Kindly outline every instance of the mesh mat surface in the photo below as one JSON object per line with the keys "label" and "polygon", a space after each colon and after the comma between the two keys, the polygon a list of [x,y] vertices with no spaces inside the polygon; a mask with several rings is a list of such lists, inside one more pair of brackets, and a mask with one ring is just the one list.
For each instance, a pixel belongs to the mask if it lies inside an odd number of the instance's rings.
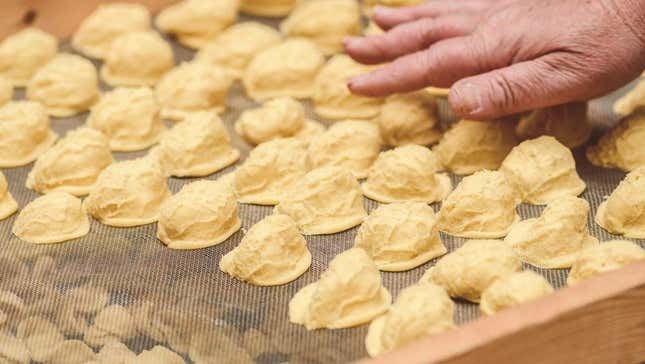
{"label": "mesh mat surface", "polygon": [[[246,362],[269,363],[323,363],[344,362],[366,356],[364,341],[368,326],[349,329],[307,331],[303,327],[288,323],[287,306],[290,299],[303,285],[316,281],[334,256],[352,246],[356,228],[338,234],[306,237],[313,256],[311,269],[293,283],[278,287],[255,287],[233,279],[218,269],[219,258],[239,244],[245,230],[271,212],[271,207],[240,205],[243,229],[221,244],[210,248],[192,251],[179,251],[167,249],[155,238],[156,224],[132,228],[112,228],[92,220],[90,233],[83,238],[61,244],[39,246],[21,242],[9,232],[16,216],[0,221],[0,289],[17,294],[24,302],[23,308],[10,314],[4,328],[12,332],[21,318],[31,315],[43,315],[64,329],[67,337],[81,339],[83,327],[92,322],[92,314],[77,313],[76,307],[108,295],[110,304],[118,304],[130,308],[140,332],[125,342],[135,353],[161,343],[181,354],[187,360],[198,358],[210,363]],[[625,174],[619,171],[596,168],[589,164],[582,149],[575,151],[578,171],[588,185],[583,197],[592,204],[589,222],[590,233],[603,241],[615,238],[593,223],[592,218],[603,197],[609,195]],[[242,151],[242,161],[250,149],[234,132],[232,126],[241,111],[256,105],[244,96],[242,88],[238,83],[230,94],[224,119],[236,147]],[[23,186],[33,163],[23,167],[3,170],[9,182],[9,189],[22,208],[38,195]],[[410,271],[399,273],[382,273],[384,284],[395,298],[401,289],[416,282],[435,260]],[[617,121],[610,111],[611,102],[619,93],[591,102],[590,113],[592,122],[602,128]],[[457,300],[456,320],[460,325],[475,319],[479,316],[477,305]],[[60,135],[83,124],[87,114],[78,117],[52,120],[52,126]],[[556,287],[562,287],[566,279],[567,270],[538,270]],[[523,205],[518,209],[522,218],[538,217],[543,207]],[[443,240],[451,252],[461,245],[464,240],[442,234]],[[169,178],[170,189],[174,192],[195,179]],[[192,52],[175,45],[177,61],[191,59]],[[145,152],[115,154],[115,159],[127,159],[142,156]],[[442,120],[446,123],[452,119],[445,104],[440,103]],[[78,287],[94,287],[81,296],[75,295],[72,290]],[[366,199],[366,206],[371,212],[378,204]],[[233,167],[206,178],[213,180]],[[453,175],[453,184],[461,180]],[[23,98],[20,91],[15,97]]]}

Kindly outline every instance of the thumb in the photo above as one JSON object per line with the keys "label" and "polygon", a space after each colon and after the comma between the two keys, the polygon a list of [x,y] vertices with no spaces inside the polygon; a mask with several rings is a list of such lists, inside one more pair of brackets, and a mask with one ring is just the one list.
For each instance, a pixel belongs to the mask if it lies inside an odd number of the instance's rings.
{"label": "thumb", "polygon": [[585,94],[593,88],[585,84],[583,77],[573,69],[566,68],[562,59],[555,55],[547,55],[534,60],[522,62],[475,76],[462,79],[452,86],[449,97],[449,102],[455,114],[461,117],[478,120],[487,120],[521,112],[586,99],[589,95]]}

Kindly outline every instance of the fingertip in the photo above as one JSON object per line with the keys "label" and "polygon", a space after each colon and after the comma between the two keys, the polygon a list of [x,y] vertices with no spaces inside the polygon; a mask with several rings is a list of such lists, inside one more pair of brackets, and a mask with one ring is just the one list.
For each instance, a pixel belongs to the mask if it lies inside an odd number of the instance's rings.
{"label": "fingertip", "polygon": [[476,119],[480,117],[485,113],[482,95],[478,87],[473,83],[466,81],[459,81],[451,87],[448,97],[448,101],[454,113],[459,117],[471,119]]}

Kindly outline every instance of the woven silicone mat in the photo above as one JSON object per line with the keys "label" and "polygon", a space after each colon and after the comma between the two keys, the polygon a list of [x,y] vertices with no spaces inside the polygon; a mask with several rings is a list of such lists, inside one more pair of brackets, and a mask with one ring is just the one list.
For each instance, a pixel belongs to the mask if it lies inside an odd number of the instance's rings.
{"label": "woven silicone mat", "polygon": [[[251,362],[264,363],[329,363],[344,362],[365,357],[364,340],[368,326],[347,329],[307,331],[304,327],[289,323],[287,309],[289,299],[304,285],[316,281],[335,255],[353,246],[356,228],[338,234],[306,237],[313,259],[310,270],[291,284],[275,287],[255,287],[234,279],[217,269],[220,258],[239,243],[245,230],[271,212],[271,207],[239,205],[243,228],[222,244],[202,250],[180,251],[168,249],[155,238],[156,224],[130,228],[114,228],[92,221],[90,234],[80,239],[55,245],[35,245],[22,242],[10,233],[16,215],[0,222],[0,290],[13,292],[23,300],[23,308],[9,316],[3,328],[12,332],[20,319],[32,315],[42,315],[58,325],[69,338],[83,339],[82,330],[92,322],[92,315],[74,314],[75,308],[108,297],[108,304],[119,304],[129,309],[139,329],[138,334],[124,342],[136,353],[158,344],[171,348],[188,360],[199,358],[208,363]],[[588,186],[583,196],[591,205],[589,227],[591,234],[603,241],[615,238],[596,225],[592,218],[599,204],[615,187],[625,175],[620,171],[597,168],[587,162],[583,147],[575,152],[578,171]],[[250,149],[233,131],[232,125],[242,110],[256,106],[244,94],[241,86],[237,83],[229,95],[228,110],[223,117],[236,147],[242,151],[242,162]],[[23,167],[3,170],[9,182],[9,188],[21,208],[39,195],[23,186],[33,163]],[[413,270],[399,273],[382,273],[384,284],[395,298],[401,289],[416,282],[429,266],[434,265],[434,260]],[[612,125],[617,119],[611,112],[611,103],[624,89],[608,97],[593,101],[590,106],[590,120],[600,129]],[[457,300],[456,322],[462,324],[478,318],[478,306]],[[52,120],[52,127],[60,135],[83,124],[87,114],[78,117]],[[538,270],[557,288],[564,286],[568,270]],[[518,210],[522,218],[537,217],[543,207],[521,205]],[[174,192],[196,179],[184,178],[169,178],[169,187]],[[450,252],[460,246],[465,240],[441,234]],[[190,60],[193,52],[174,44],[177,61]],[[448,124],[453,118],[443,100],[440,105],[442,124]],[[114,154],[117,160],[143,156],[144,152]],[[372,211],[378,204],[365,198],[366,209]],[[213,179],[235,168],[234,166],[206,178]],[[453,177],[453,185],[457,184],[461,178]],[[23,92],[18,92],[16,98],[23,98]],[[5,305],[0,298],[0,310]],[[79,286],[84,294],[78,295]],[[645,241],[638,242],[645,247]]]}

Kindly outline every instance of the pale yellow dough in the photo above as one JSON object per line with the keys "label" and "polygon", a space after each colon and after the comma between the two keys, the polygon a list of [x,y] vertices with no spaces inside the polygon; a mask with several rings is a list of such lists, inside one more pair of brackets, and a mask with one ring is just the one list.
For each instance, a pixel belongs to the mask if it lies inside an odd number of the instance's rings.
{"label": "pale yellow dough", "polygon": [[586,152],[586,156],[591,163],[597,166],[608,168],[618,168],[624,171],[631,171],[641,166],[645,166],[645,148],[643,148],[643,140],[645,140],[645,110],[643,111],[637,111],[619,122],[616,126],[608,131],[598,140],[597,144],[589,147]]}
{"label": "pale yellow dough", "polygon": [[439,230],[454,236],[469,238],[500,238],[506,236],[514,222],[519,222],[520,218],[516,211],[516,206],[520,204],[521,200],[519,192],[512,186],[503,173],[496,171],[483,170],[464,178],[450,195],[443,201],[439,217]]}
{"label": "pale yellow dough", "polygon": [[438,98],[446,98],[448,97],[450,92],[450,88],[426,87],[423,91],[430,95],[431,96]]}
{"label": "pale yellow dough", "polygon": [[142,31],[123,34],[112,41],[100,71],[101,77],[106,83],[112,86],[154,86],[167,71],[174,67],[174,56],[171,46],[163,38],[153,31]]}
{"label": "pale yellow dough", "polygon": [[37,28],[29,27],[5,38],[0,45],[0,74],[10,80],[14,86],[21,87],[26,86],[36,71],[49,62],[56,55],[58,46],[58,40],[52,35]]}
{"label": "pale yellow dough", "polygon": [[306,165],[306,143],[294,138],[285,138],[283,139],[275,139],[261,144],[252,150],[243,164],[236,169],[233,184],[234,189],[241,203],[245,203],[265,205],[275,205],[286,195],[288,191],[295,187],[307,172]]}
{"label": "pale yellow dough", "polygon": [[161,31],[176,35],[179,42],[187,47],[195,49],[203,47],[207,43],[212,40],[224,29],[235,22],[237,18],[240,0],[185,0],[173,5],[172,5],[161,11],[157,17],[155,22],[157,26]]}
{"label": "pale yellow dough", "polygon": [[99,131],[86,127],[82,127],[68,132],[58,143],[41,155],[37,160],[29,174],[25,183],[26,187],[41,193],[48,193],[54,191],[63,191],[76,196],[82,196],[88,194],[101,171],[113,162],[107,137]]}
{"label": "pale yellow dough", "polygon": [[375,6],[395,7],[410,6],[419,4],[427,0],[363,0],[364,6],[368,14],[371,14],[371,12]]}
{"label": "pale yellow dough", "polygon": [[632,242],[623,240],[612,240],[584,250],[579,253],[566,280],[568,285],[573,285],[581,281],[608,271],[616,270],[633,262],[645,260],[645,249]]}
{"label": "pale yellow dough", "polygon": [[549,202],[540,217],[525,220],[514,224],[505,240],[525,262],[541,268],[551,269],[571,267],[576,256],[581,250],[598,244],[598,240],[588,233],[587,222],[589,211],[589,204],[583,199],[571,196],[562,196]]}
{"label": "pale yellow dough", "polygon": [[11,82],[5,77],[0,74],[0,106],[1,106],[5,104],[12,99],[13,95],[13,86]]}
{"label": "pale yellow dough", "polygon": [[254,57],[244,73],[243,82],[247,95],[254,100],[260,102],[273,98],[284,97],[291,97],[300,99],[312,97],[314,81],[324,62],[324,57],[320,50],[311,42],[303,39],[288,39],[259,53]]}
{"label": "pale yellow dough", "polygon": [[104,345],[96,355],[94,361],[85,364],[93,363],[91,364],[123,364],[128,363],[131,361],[136,360],[136,354],[132,352],[129,348],[122,343],[117,341],[110,341]]}
{"label": "pale yellow dough", "polygon": [[235,249],[222,257],[219,264],[220,269],[234,277],[254,285],[265,286],[281,285],[295,280],[309,269],[312,257],[307,247],[307,242],[299,232],[295,223],[288,215],[274,214],[266,217],[251,227]]}
{"label": "pale yellow dough", "polygon": [[216,245],[223,242],[242,227],[238,214],[238,205],[234,194],[226,183],[221,181],[201,180],[186,185],[176,194],[168,199],[161,205],[157,230],[157,237],[171,249],[198,249]]}
{"label": "pale yellow dough", "polygon": [[158,147],[154,151],[162,166],[169,175],[180,177],[194,177],[210,175],[236,162],[240,156],[239,151],[231,147],[231,139],[222,121],[214,112],[196,112],[186,117],[184,121],[176,125],[163,135]]}
{"label": "pale yellow dough", "polygon": [[282,17],[288,15],[298,2],[298,0],[241,0],[240,9],[243,13],[251,15],[266,17]]}
{"label": "pale yellow dough", "polygon": [[378,126],[368,121],[343,121],[334,124],[323,133],[312,140],[307,151],[307,161],[310,169],[328,166],[334,166],[343,168],[351,172],[359,179],[367,177],[368,170],[380,153],[382,143]]}
{"label": "pale yellow dough", "polygon": [[385,31],[378,26],[374,21],[370,19],[368,22],[367,26],[363,29],[363,35],[366,36],[376,36],[381,35],[385,33]]}
{"label": "pale yellow dough", "polygon": [[508,154],[518,143],[514,130],[515,124],[507,120],[491,121],[482,121],[460,120],[445,133],[437,146],[433,149],[439,158],[442,164],[447,170],[459,175],[468,175],[485,169],[492,170],[498,169]]}
{"label": "pale yellow dough", "polygon": [[442,258],[424,274],[420,281],[430,281],[445,288],[450,296],[456,298],[462,298],[475,303],[479,302],[482,292],[492,284],[497,279],[515,272],[521,271],[522,265],[520,258],[516,255],[510,246],[499,240],[469,240],[458,249]]}
{"label": "pale yellow dough", "polygon": [[136,325],[133,317],[127,308],[117,304],[113,304],[105,307],[94,316],[93,322],[88,328],[84,330],[83,340],[92,347],[99,348],[111,342],[118,342],[127,340],[136,336]]}
{"label": "pale yellow dough", "polygon": [[396,94],[388,97],[381,108],[380,113],[377,119],[378,123],[384,143],[390,146],[398,146],[409,144],[430,145],[436,143],[441,137],[441,132],[439,129],[436,104],[433,98],[421,92],[404,94]]}
{"label": "pale yellow dough", "polygon": [[17,203],[13,197],[8,189],[8,184],[4,175],[0,170],[0,221],[10,216],[17,211],[18,207]]}
{"label": "pale yellow dough", "polygon": [[592,127],[587,118],[587,102],[578,102],[536,110],[520,119],[516,129],[518,136],[523,139],[529,139],[538,137],[544,135],[549,135],[554,137],[560,142],[569,148],[576,148],[586,143],[590,138],[592,131]]}
{"label": "pale yellow dough", "polygon": [[524,202],[537,205],[544,205],[553,199],[565,196],[579,196],[586,188],[585,182],[577,174],[575,161],[571,151],[551,136],[541,136],[541,137],[525,141],[512,149],[501,165],[500,169],[521,193]]}
{"label": "pale yellow dough", "polygon": [[140,158],[138,159],[122,161],[112,164],[102,171],[91,190],[89,195],[84,201],[83,207],[92,216],[104,224],[119,227],[137,226],[151,223],[158,220],[160,206],[169,197],[170,193],[166,184],[166,175],[159,163],[154,158]]}
{"label": "pale yellow dough", "polygon": [[605,201],[601,203],[596,214],[595,219],[596,223],[606,230],[613,234],[617,234],[636,239],[645,239],[645,165],[630,172]]}
{"label": "pale yellow dough", "polygon": [[479,308],[484,315],[492,315],[497,312],[523,303],[533,301],[551,293],[555,290],[544,277],[531,271],[524,271],[507,275],[498,279],[489,286],[482,294]]}
{"label": "pale yellow dough", "polygon": [[282,97],[265,102],[261,107],[244,111],[236,122],[235,127],[236,132],[246,141],[250,144],[255,145],[269,141],[273,139],[290,137],[294,136],[304,128],[306,122],[305,115],[305,110],[302,104],[293,98],[287,97]]}
{"label": "pale yellow dough", "polygon": [[641,79],[633,89],[614,103],[613,108],[615,113],[623,116],[627,116],[633,113],[637,109],[645,107],[645,79]]}
{"label": "pale yellow dough", "polygon": [[412,201],[430,203],[439,201],[445,198],[452,189],[450,178],[444,174],[438,174],[440,164],[436,156],[430,149],[418,145],[410,144],[381,153],[368,172],[367,180],[362,184],[362,190],[364,195],[369,198],[381,202],[386,203]]}
{"label": "pale yellow dough", "polygon": [[66,53],[58,55],[37,71],[27,85],[26,94],[27,99],[41,103],[46,107],[49,114],[54,117],[70,117],[86,111],[98,100],[100,94],[98,84],[98,77],[95,67],[90,61],[79,56]]}
{"label": "pale yellow dough", "polygon": [[343,41],[345,37],[357,35],[361,33],[362,24],[360,8],[357,0],[309,0],[300,2],[284,21],[280,25],[281,32],[290,37],[302,37],[312,41],[326,54],[333,54],[343,52]]}
{"label": "pale yellow dough", "polygon": [[329,267],[321,276],[319,280],[304,287],[296,293],[289,303],[289,320],[293,323],[304,325],[308,330],[320,328],[335,329],[357,326],[371,321],[387,311],[391,304],[391,296],[382,284],[379,271],[364,250],[357,248],[352,248],[338,255],[329,263]]}
{"label": "pale yellow dough", "polygon": [[204,45],[196,55],[195,61],[218,66],[224,69],[235,79],[241,79],[244,73],[254,56],[258,53],[266,49],[279,43],[281,39],[280,34],[273,28],[263,24],[249,21],[236,24],[225,30],[212,41]]}
{"label": "pale yellow dough", "polygon": [[81,200],[74,196],[65,192],[53,192],[36,198],[23,208],[16,219],[12,228],[12,233],[22,240],[27,242],[39,244],[57,243],[81,237],[85,235],[89,232],[89,221],[87,216],[82,209]]}
{"label": "pale yellow dough", "polygon": [[0,107],[0,167],[4,168],[17,167],[27,164],[35,160],[51,146],[55,142],[58,137],[51,129],[48,115],[46,110],[41,103],[27,101],[12,101]]}
{"label": "pale yellow dough", "polygon": [[314,90],[313,94],[314,110],[316,114],[324,118],[333,120],[348,119],[372,119],[379,116],[384,99],[380,98],[359,96],[350,92],[347,83],[351,77],[367,73],[375,68],[372,66],[365,66],[354,61],[348,56],[343,54],[339,54],[332,57],[317,75],[313,88]]}
{"label": "pale yellow dough", "polygon": [[143,350],[136,358],[126,362],[125,364],[156,364],[160,363],[167,364],[186,364],[183,358],[174,352],[161,345],[155,345],[152,349],[148,350]]}
{"label": "pale yellow dough", "polygon": [[182,64],[168,72],[161,78],[156,87],[156,96],[161,106],[161,117],[172,120],[181,120],[191,113],[200,111],[223,112],[226,108],[226,102],[228,91],[232,84],[233,80],[224,69],[216,66],[200,63],[191,62]]}
{"label": "pale yellow dough", "polygon": [[302,233],[307,235],[330,234],[346,230],[360,224],[367,215],[364,206],[359,184],[354,175],[345,169],[338,167],[322,167],[311,171],[297,181],[293,187],[286,190],[275,208],[275,212],[288,215],[293,218]]}
{"label": "pale yellow dough", "polygon": [[115,151],[135,151],[145,149],[157,143],[161,138],[166,129],[160,118],[160,108],[151,89],[146,87],[134,88],[121,87],[105,93],[97,104],[93,107],[87,120],[87,125],[104,133],[109,139],[110,148]]}
{"label": "pale yellow dough", "polygon": [[74,48],[85,55],[94,58],[101,59],[105,58],[114,39],[124,34],[135,32],[144,31],[150,29],[150,14],[148,9],[143,5],[127,3],[110,3],[98,5],[94,12],[84,19],[75,33],[72,38],[71,43]]}
{"label": "pale yellow dough", "polygon": [[370,324],[365,341],[367,352],[372,358],[402,347],[423,338],[444,332],[455,327],[453,319],[455,305],[443,288],[430,282],[422,282],[403,289],[399,294],[387,313],[376,319]]}
{"label": "pale yellow dough", "polygon": [[445,254],[447,250],[440,238],[437,226],[437,218],[432,208],[423,202],[404,202],[381,205],[368,216],[360,227],[356,236],[354,246],[365,250],[375,263],[379,270],[386,271],[403,271],[415,268],[437,257]]}

